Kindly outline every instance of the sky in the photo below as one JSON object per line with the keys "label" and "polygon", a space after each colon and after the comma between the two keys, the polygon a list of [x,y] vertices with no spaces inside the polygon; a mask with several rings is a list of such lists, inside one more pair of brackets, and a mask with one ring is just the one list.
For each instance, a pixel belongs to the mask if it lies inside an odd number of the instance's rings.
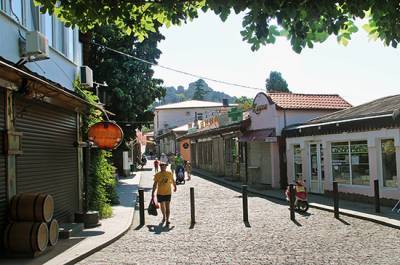
{"label": "sky", "polygon": [[[359,32],[353,35],[349,45],[345,47],[337,43],[335,36],[331,36],[328,40],[321,44],[315,44],[313,49],[305,48],[300,54],[294,53],[287,38],[279,38],[276,43],[263,46],[257,51],[252,52],[248,43],[242,40],[240,33],[242,29],[242,15],[232,15],[224,23],[213,13],[209,12],[200,14],[199,18],[180,26],[173,26],[160,30],[166,39],[159,44],[162,54],[158,62],[162,65],[194,74],[228,82],[248,86],[260,88],[260,90],[231,86],[205,80],[214,90],[221,91],[233,96],[242,96],[253,97],[260,91],[265,88],[265,81],[271,71],[279,71],[287,82],[290,90],[294,93],[309,93],[338,94],[353,105],[358,105],[382,97],[400,93],[400,50],[384,46],[381,41],[370,41],[365,31],[360,27]],[[177,86],[181,85],[187,88],[188,84],[199,79],[177,73],[158,67],[152,67],[155,71],[155,77],[163,79],[165,86]]]}

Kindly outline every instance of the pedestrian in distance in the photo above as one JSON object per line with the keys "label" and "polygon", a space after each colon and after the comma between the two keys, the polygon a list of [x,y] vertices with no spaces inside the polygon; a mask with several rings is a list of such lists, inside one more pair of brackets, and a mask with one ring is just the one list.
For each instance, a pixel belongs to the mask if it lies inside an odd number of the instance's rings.
{"label": "pedestrian in distance", "polygon": [[159,170],[159,163],[160,163],[157,158],[154,160],[154,168],[156,174]]}
{"label": "pedestrian in distance", "polygon": [[160,162],[162,162],[168,164],[168,158],[165,153],[162,153],[160,157]]}
{"label": "pedestrian in distance", "polygon": [[176,192],[177,188],[176,184],[173,177],[172,172],[167,171],[167,164],[163,162],[160,162],[160,172],[156,173],[154,177],[154,180],[152,192],[152,199],[156,190],[157,190],[157,201],[159,202],[163,218],[161,222],[162,223],[166,222],[166,226],[170,226],[170,204],[172,192],[171,186],[173,187],[173,191]]}
{"label": "pedestrian in distance", "polygon": [[187,179],[188,181],[191,180],[191,175],[192,167],[190,161],[185,161],[185,170],[187,173],[188,179]]}
{"label": "pedestrian in distance", "polygon": [[172,154],[169,158],[170,167],[171,171],[174,175],[175,172],[176,166],[176,160],[175,155]]}

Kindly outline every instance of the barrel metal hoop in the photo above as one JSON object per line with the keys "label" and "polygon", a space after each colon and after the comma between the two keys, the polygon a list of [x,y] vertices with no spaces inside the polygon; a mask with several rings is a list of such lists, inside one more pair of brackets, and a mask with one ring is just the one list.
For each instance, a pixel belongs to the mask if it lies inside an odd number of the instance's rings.
{"label": "barrel metal hoop", "polygon": [[[35,223],[32,223],[31,229],[30,232],[31,237],[30,238],[30,245],[32,253],[34,253],[36,251],[34,246],[34,242],[33,240],[35,239],[35,235],[33,234],[35,225]],[[36,231],[36,236],[38,233],[38,231]]]}
{"label": "barrel metal hoop", "polygon": [[6,248],[10,248],[11,231],[11,227],[15,224],[10,224],[7,228],[7,232],[6,230],[7,236],[7,242],[4,242],[4,245],[8,247]]}
{"label": "barrel metal hoop", "polygon": [[41,194],[36,194],[35,199],[34,199],[32,207],[33,207],[33,211],[34,219],[35,221],[39,221],[41,219],[37,218],[36,207],[37,200],[39,199],[40,195]]}
{"label": "barrel metal hoop", "polygon": [[43,221],[48,222],[48,220],[46,220],[45,215],[45,204],[46,200],[48,197],[49,196],[44,196],[42,203],[42,212],[41,210],[42,220],[45,220]]}
{"label": "barrel metal hoop", "polygon": [[16,220],[20,220],[19,212],[18,208],[19,210],[20,198],[21,200],[21,195],[17,195],[16,198],[16,205],[15,214]]}

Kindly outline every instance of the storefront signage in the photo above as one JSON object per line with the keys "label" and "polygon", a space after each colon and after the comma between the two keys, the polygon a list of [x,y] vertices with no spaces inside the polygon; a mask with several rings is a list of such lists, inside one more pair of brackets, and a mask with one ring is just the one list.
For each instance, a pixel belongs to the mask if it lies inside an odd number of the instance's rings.
{"label": "storefront signage", "polygon": [[263,110],[267,109],[268,105],[269,104],[263,104],[261,105],[255,105],[253,106],[253,110],[256,114],[260,114],[262,110]]}
{"label": "storefront signage", "polygon": [[96,146],[100,149],[112,150],[118,147],[122,141],[123,137],[123,132],[121,128],[115,123],[108,121],[103,121],[105,122],[100,122],[93,125],[89,128],[88,133],[88,139],[93,142],[94,142]]}
{"label": "storefront signage", "polygon": [[258,93],[254,99],[253,104],[253,105],[252,109],[255,114],[260,114],[262,111],[267,109],[268,107],[268,99],[266,94],[262,92],[260,93]]}

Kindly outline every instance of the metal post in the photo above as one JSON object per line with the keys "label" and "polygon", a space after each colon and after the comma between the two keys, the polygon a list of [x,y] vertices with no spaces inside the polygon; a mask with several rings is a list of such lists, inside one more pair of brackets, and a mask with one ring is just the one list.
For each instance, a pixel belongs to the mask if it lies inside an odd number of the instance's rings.
{"label": "metal post", "polygon": [[379,180],[375,179],[377,180],[374,180],[374,187],[375,203],[375,209],[376,213],[380,213],[380,205],[379,188]]}
{"label": "metal post", "polygon": [[140,225],[144,225],[145,224],[145,220],[144,203],[144,191],[143,189],[139,189],[139,205],[140,221]]}
{"label": "metal post", "polygon": [[194,189],[192,186],[190,189],[190,199],[191,215],[191,223],[192,225],[195,224],[195,204],[194,193]]}
{"label": "metal post", "polygon": [[242,185],[242,191],[243,207],[243,220],[244,222],[248,222],[248,198],[247,189],[247,185]]}
{"label": "metal post", "polygon": [[334,216],[337,220],[339,217],[339,199],[338,188],[338,184],[335,180],[333,183],[333,191],[334,207]]}
{"label": "metal post", "polygon": [[290,184],[289,187],[290,199],[289,197],[290,201],[290,219],[293,221],[295,221],[295,189],[293,184]]}

